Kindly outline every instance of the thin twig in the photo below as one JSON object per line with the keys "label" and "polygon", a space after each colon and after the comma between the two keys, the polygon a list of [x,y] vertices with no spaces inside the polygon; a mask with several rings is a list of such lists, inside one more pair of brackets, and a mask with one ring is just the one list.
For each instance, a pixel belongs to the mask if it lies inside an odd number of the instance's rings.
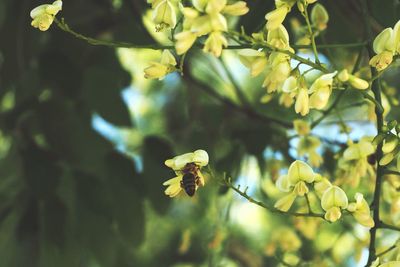
{"label": "thin twig", "polygon": [[376,257],[380,257],[391,251],[397,247],[397,245],[395,244],[393,245],[387,249],[377,254],[376,253]]}
{"label": "thin twig", "polygon": [[284,214],[290,215],[298,217],[311,217],[324,219],[324,214],[316,213],[308,212],[310,213],[290,212],[291,211],[284,212],[273,207],[271,207],[264,203],[255,199],[250,196],[245,192],[240,190],[240,187],[236,187],[231,183],[229,179],[225,179],[224,181],[226,185],[227,186],[249,201],[249,202],[253,203],[270,211],[270,212]]}

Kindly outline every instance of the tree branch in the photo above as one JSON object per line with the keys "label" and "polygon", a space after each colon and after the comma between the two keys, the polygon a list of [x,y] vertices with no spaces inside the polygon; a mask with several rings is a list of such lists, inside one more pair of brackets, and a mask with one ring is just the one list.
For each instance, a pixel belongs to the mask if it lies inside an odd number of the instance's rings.
{"label": "tree branch", "polygon": [[[376,259],[376,249],[375,245],[377,229],[385,225],[381,223],[380,218],[380,200],[382,180],[384,172],[384,168],[377,163],[377,170],[374,194],[373,201],[371,205],[373,210],[373,219],[376,225],[370,229],[370,238],[369,253],[368,260],[366,266],[370,266],[372,262]],[[374,98],[379,105],[375,105],[375,112],[377,119],[377,130],[378,134],[380,133],[383,125],[383,111],[380,107],[382,106],[381,97],[381,92],[380,83],[378,79],[372,81],[371,87],[374,95]],[[372,33],[370,21],[370,15],[367,0],[362,0],[361,3],[362,13],[364,21],[364,26],[368,41],[368,50],[369,58],[372,58],[374,56],[374,52],[372,48]],[[383,155],[382,148],[382,142],[377,146],[376,153],[376,161],[379,162]],[[372,76],[376,76],[376,70],[370,66]]]}

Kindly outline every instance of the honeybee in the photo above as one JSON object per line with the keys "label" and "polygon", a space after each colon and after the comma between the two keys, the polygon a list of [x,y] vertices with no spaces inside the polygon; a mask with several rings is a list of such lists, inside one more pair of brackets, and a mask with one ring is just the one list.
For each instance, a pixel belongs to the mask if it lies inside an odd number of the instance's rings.
{"label": "honeybee", "polygon": [[184,191],[185,191],[187,195],[191,197],[194,196],[198,186],[203,185],[203,182],[201,178],[198,174],[200,169],[196,164],[192,163],[187,163],[183,169],[182,168],[183,177],[181,182],[181,186]]}

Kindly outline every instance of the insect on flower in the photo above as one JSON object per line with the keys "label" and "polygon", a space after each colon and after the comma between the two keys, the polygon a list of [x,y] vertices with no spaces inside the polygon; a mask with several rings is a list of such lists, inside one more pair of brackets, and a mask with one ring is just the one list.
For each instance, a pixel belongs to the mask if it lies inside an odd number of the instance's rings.
{"label": "insect on flower", "polygon": [[164,182],[163,185],[168,186],[165,191],[165,194],[171,197],[175,197],[180,193],[182,189],[185,191],[188,196],[193,197],[199,186],[204,186],[204,178],[200,170],[200,169],[208,164],[209,158],[207,152],[203,150],[196,150],[196,151],[177,156],[171,159],[165,160],[165,165],[169,167],[174,170],[177,176]]}

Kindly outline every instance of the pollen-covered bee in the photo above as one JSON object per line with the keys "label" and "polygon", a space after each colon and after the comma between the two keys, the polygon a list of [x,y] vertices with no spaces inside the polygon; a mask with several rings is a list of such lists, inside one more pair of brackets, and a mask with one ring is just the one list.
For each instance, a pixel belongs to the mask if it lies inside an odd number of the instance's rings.
{"label": "pollen-covered bee", "polygon": [[181,182],[181,186],[184,190],[188,196],[192,197],[195,193],[198,187],[198,186],[203,185],[202,179],[201,178],[198,173],[200,169],[195,163],[187,163],[182,171],[183,175],[182,181]]}

